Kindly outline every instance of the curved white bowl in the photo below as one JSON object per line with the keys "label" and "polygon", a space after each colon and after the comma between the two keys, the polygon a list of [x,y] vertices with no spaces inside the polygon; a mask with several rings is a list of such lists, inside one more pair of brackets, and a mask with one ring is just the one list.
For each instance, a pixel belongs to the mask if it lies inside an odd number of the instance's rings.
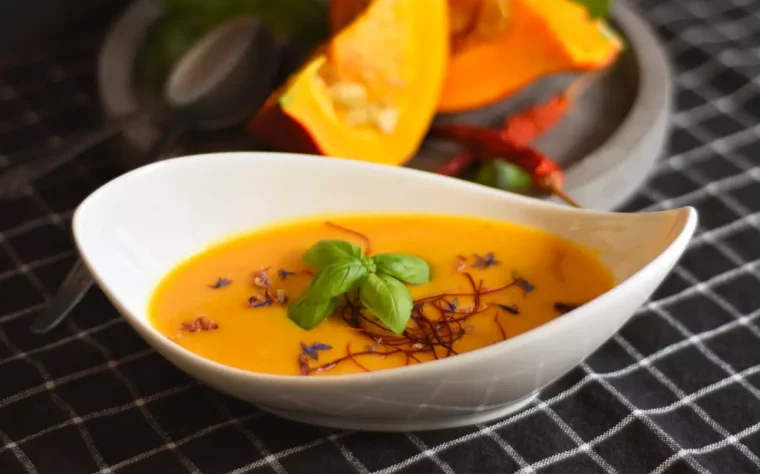
{"label": "curved white bowl", "polygon": [[[386,430],[434,429],[478,423],[501,417],[527,404],[538,391],[580,362],[616,332],[664,279],[682,254],[696,227],[697,215],[693,208],[646,214],[606,213],[573,209],[419,171],[343,160],[274,153],[224,153],[186,157],[149,165],[119,177],[94,192],[78,207],[73,224],[78,249],[99,285],[141,337],[180,369],[217,389],[285,417],[316,424],[353,429]],[[279,376],[254,373],[227,367],[196,355],[169,341],[147,323],[146,305],[157,282],[179,261],[226,236],[279,220],[322,213],[359,212],[363,211],[465,214],[513,221],[542,229],[597,249],[619,282],[615,288],[583,306],[525,334],[485,348],[438,361],[372,373],[318,377]]]}

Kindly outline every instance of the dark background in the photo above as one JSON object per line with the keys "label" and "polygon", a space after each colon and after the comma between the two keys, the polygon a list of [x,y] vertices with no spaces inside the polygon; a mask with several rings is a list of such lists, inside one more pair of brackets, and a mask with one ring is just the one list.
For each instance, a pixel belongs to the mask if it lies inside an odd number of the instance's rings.
{"label": "dark background", "polygon": [[84,28],[105,28],[113,20],[120,10],[128,4],[130,0],[0,0],[0,54],[20,52],[26,47],[60,37],[70,33],[80,32]]}

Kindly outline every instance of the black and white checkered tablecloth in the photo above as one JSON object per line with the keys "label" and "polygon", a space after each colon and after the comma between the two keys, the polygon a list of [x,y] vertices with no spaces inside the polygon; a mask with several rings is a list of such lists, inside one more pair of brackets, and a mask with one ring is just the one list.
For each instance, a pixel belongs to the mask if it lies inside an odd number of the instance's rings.
{"label": "black and white checkered tablecloth", "polygon": [[[677,104],[669,152],[627,210],[654,210],[693,204],[701,213],[700,229],[684,258],[653,298],[622,331],[571,373],[544,391],[529,409],[494,424],[434,432],[378,434],[335,431],[284,421],[195,383],[146,346],[118,315],[100,292],[94,289],[62,327],[43,337],[27,331],[32,318],[57,288],[75,258],[69,227],[73,209],[88,193],[121,171],[104,147],[92,151],[64,169],[44,179],[21,198],[0,201],[0,473],[173,473],[177,472],[378,473],[507,473],[603,473],[760,472],[760,125],[760,0],[640,0],[637,4],[662,37],[676,65]],[[61,146],[61,136],[99,122],[92,66],[101,35],[87,34],[0,60],[0,168],[21,160],[30,146]]]}

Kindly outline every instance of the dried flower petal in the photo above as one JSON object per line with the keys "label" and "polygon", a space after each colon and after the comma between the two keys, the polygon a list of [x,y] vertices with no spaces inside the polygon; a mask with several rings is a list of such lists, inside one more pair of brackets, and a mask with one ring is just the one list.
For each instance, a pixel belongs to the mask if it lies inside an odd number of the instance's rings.
{"label": "dried flower petal", "polygon": [[208,285],[207,286],[214,289],[217,289],[225,287],[231,284],[233,280],[226,279],[228,278],[219,277],[215,283]]}
{"label": "dried flower petal", "polygon": [[271,296],[267,290],[263,297],[256,295],[251,296],[248,300],[248,308],[259,308],[269,306],[273,304],[274,300]]}
{"label": "dried flower petal", "polygon": [[519,308],[515,305],[510,305],[496,304],[496,306],[497,306],[511,314],[515,315],[519,315],[520,313]]}
{"label": "dried flower petal", "polygon": [[516,287],[523,289],[524,293],[526,294],[531,292],[535,290],[535,286],[529,282],[529,281],[521,277],[517,277],[515,284]]}
{"label": "dried flower petal", "polygon": [[298,357],[298,364],[301,376],[302,375],[308,375],[310,370],[310,366],[307,359],[305,354],[301,353]]}
{"label": "dried flower petal", "polygon": [[318,351],[323,350],[329,350],[333,348],[329,345],[318,342],[313,343],[308,346],[301,342],[300,344],[303,354],[307,355],[313,359],[318,361]]}
{"label": "dried flower petal", "polygon": [[218,329],[218,324],[204,315],[199,316],[191,323],[184,322],[180,324],[180,329],[186,331],[190,332],[203,331],[208,331]]}
{"label": "dried flower petal", "polygon": [[260,288],[269,288],[272,284],[271,280],[268,275],[267,271],[269,267],[256,271],[253,281],[254,285]]}
{"label": "dried flower petal", "polygon": [[484,256],[479,255],[475,253],[473,256],[475,260],[473,267],[485,269],[497,265],[501,263],[500,261],[496,260],[493,252],[489,252]]}
{"label": "dried flower petal", "polygon": [[295,275],[295,272],[291,272],[287,270],[281,268],[277,270],[278,278],[279,276],[280,280],[284,280],[289,276]]}
{"label": "dried flower petal", "polygon": [[277,289],[276,292],[276,298],[278,302],[282,305],[286,304],[288,302],[288,298],[285,294],[285,290],[283,289]]}

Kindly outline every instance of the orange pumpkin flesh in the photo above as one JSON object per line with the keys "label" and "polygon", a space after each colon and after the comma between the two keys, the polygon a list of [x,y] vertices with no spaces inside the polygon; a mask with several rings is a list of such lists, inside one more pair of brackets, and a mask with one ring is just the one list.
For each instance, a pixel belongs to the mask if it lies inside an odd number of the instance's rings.
{"label": "orange pumpkin flesh", "polygon": [[[409,160],[419,146],[434,116],[444,79],[448,54],[448,21],[446,4],[440,0],[375,0],[356,20],[344,28],[269,101],[248,126],[252,133],[279,150],[305,153],[399,165]],[[395,112],[393,126],[385,130],[371,125],[351,125],[331,95],[334,84],[362,84],[369,99]]]}
{"label": "orange pumpkin flesh", "polygon": [[472,109],[490,104],[506,97],[546,75],[562,72],[593,70],[607,66],[616,58],[622,47],[620,40],[609,35],[601,21],[589,19],[586,10],[581,6],[569,0],[513,0],[511,23],[504,33],[490,41],[483,41],[458,50],[451,56],[447,76],[439,105],[439,112],[454,112]]}
{"label": "orange pumpkin flesh", "polygon": [[[621,41],[612,35],[603,21],[590,19],[584,7],[569,0],[448,0],[451,41],[451,50],[445,83],[438,106],[440,112],[455,112],[469,110],[488,105],[506,97],[546,75],[562,72],[593,70],[607,66],[616,58],[622,48]],[[330,4],[330,16],[334,32],[345,26],[366,4],[368,0],[332,0]]]}

